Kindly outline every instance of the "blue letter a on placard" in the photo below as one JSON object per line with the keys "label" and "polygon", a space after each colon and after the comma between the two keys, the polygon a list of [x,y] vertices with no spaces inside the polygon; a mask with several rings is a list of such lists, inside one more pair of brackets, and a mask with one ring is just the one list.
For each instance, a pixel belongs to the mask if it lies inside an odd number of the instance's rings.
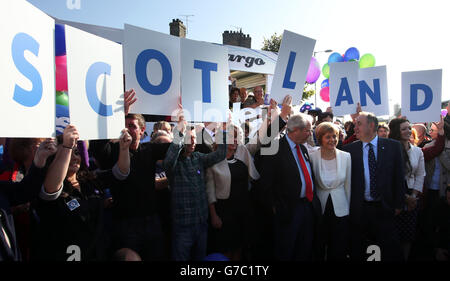
{"label": "blue letter a on placard", "polygon": [[354,103],[353,101],[351,92],[349,87],[347,78],[343,77],[345,78],[341,78],[341,82],[336,100],[335,106],[340,106],[343,101],[347,101],[349,105]]}
{"label": "blue letter a on placard", "polygon": [[[433,100],[433,93],[430,87],[424,84],[413,84],[411,85],[410,86],[410,110],[413,111],[421,111],[427,109],[431,104]],[[418,105],[418,91],[420,90],[424,92],[425,96],[424,102],[420,105]]]}

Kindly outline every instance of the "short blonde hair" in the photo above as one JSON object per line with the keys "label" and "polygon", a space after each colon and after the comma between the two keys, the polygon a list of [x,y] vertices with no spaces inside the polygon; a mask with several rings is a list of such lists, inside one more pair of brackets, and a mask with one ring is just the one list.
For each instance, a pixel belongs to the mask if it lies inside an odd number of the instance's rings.
{"label": "short blonde hair", "polygon": [[319,145],[322,145],[322,139],[324,135],[328,133],[332,133],[336,134],[337,137],[339,137],[339,131],[338,127],[334,124],[330,122],[322,122],[317,126],[315,130],[316,136],[317,142],[318,140]]}
{"label": "short blonde hair", "polygon": [[412,144],[415,146],[417,146],[418,142],[419,142],[417,130],[414,128],[412,128],[411,131],[411,135],[413,139],[414,140]]}

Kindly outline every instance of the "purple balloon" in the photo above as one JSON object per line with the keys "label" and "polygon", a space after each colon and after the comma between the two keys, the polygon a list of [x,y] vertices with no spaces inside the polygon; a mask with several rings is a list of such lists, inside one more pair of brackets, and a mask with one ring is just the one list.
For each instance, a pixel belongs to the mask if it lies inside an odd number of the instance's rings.
{"label": "purple balloon", "polygon": [[447,110],[448,109],[442,109],[441,111],[441,115],[444,117],[446,117],[447,113],[448,113]]}
{"label": "purple balloon", "polygon": [[306,82],[311,84],[316,82],[320,76],[321,73],[320,66],[316,58],[312,57],[310,61],[310,63],[306,79]]}

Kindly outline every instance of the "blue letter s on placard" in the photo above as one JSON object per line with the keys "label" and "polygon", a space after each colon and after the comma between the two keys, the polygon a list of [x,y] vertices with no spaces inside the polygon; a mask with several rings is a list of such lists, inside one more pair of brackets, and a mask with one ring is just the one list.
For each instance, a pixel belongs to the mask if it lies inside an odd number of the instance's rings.
{"label": "blue letter s on placard", "polygon": [[[148,49],[141,52],[138,56],[136,60],[135,71],[137,80],[141,88],[148,93],[154,95],[160,95],[166,93],[169,89],[171,85],[172,81],[172,69],[169,61],[167,57],[161,52],[157,50],[152,49]],[[148,81],[147,74],[147,64],[151,59],[155,59],[160,63],[162,70],[162,79],[159,85],[153,85]]]}
{"label": "blue letter s on placard", "polygon": [[[410,110],[413,111],[421,111],[427,109],[431,104],[433,100],[433,93],[430,87],[424,84],[413,84],[411,85],[410,86]],[[420,105],[418,105],[418,92],[419,90],[423,91],[425,95],[425,99],[423,103]]]}
{"label": "blue letter s on placard", "polygon": [[16,84],[14,91],[13,99],[23,106],[32,107],[38,104],[42,97],[43,89],[42,80],[40,75],[36,68],[27,61],[24,56],[26,49],[38,57],[40,45],[34,38],[27,34],[23,33],[18,33],[14,38],[12,42],[12,56],[14,63],[19,71],[31,81],[32,85],[32,91],[27,91]]}
{"label": "blue letter s on placard", "polygon": [[110,75],[111,70],[111,66],[109,64],[102,62],[96,62],[90,66],[87,72],[85,88],[89,104],[93,110],[102,116],[112,116],[113,114],[111,105],[106,105],[101,102],[98,98],[97,92],[97,88],[96,86],[98,77],[103,74]]}

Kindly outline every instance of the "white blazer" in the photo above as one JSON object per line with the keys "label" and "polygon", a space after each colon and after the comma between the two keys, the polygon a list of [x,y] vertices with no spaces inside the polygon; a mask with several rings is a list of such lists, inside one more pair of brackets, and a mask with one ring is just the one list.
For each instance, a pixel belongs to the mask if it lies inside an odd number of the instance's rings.
{"label": "white blazer", "polygon": [[331,195],[333,205],[335,214],[338,217],[349,215],[349,211],[351,190],[351,158],[350,153],[336,149],[337,172],[336,170],[337,177],[330,186],[326,186],[322,181],[322,177],[327,171],[322,169],[321,147],[318,150],[311,152],[310,156],[315,178],[315,187],[317,187],[316,192],[322,207],[322,213],[324,213],[328,196]]}
{"label": "white blazer", "polygon": [[409,189],[414,189],[422,193],[423,189],[424,179],[426,174],[423,153],[421,148],[410,145],[410,149],[407,151],[411,166],[411,171],[407,174],[405,176]]}

